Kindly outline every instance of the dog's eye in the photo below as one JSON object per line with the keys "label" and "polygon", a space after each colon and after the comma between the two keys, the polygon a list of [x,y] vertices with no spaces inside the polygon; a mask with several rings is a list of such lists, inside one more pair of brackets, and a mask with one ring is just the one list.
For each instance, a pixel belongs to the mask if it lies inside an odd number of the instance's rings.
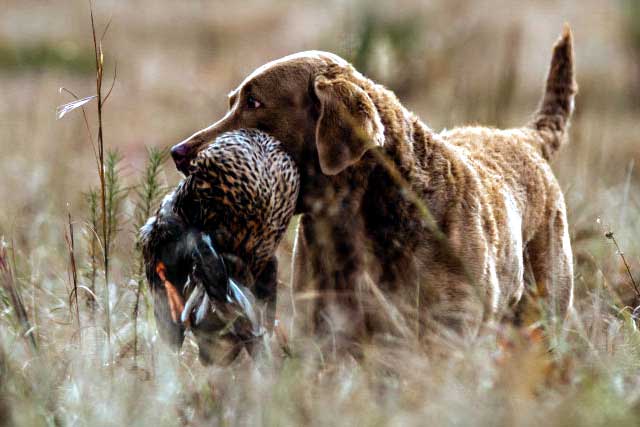
{"label": "dog's eye", "polygon": [[262,104],[252,96],[249,96],[247,99],[247,107],[250,109],[256,109],[260,107],[261,107]]}

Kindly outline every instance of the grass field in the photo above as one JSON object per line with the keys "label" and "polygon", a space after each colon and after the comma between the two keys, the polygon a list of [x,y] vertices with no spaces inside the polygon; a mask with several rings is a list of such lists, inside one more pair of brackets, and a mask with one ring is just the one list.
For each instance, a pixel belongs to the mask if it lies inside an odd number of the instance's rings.
{"label": "grass field", "polygon": [[[57,121],[55,108],[74,99],[62,86],[82,97],[95,94],[95,61],[87,1],[52,2],[5,0],[0,7],[0,376],[0,425],[294,425],[559,425],[640,425],[640,334],[634,312],[634,283],[640,282],[640,180],[635,159],[640,159],[640,6],[637,0],[439,1],[314,1],[174,2],[164,1],[100,2],[94,7],[98,34],[111,22],[104,40],[104,95],[109,90],[117,63],[116,84],[103,109],[109,272],[105,286],[99,176],[91,141],[97,142],[96,103],[85,105],[91,138],[79,108]],[[296,294],[288,286],[291,235],[281,246],[279,318],[290,333],[295,356],[284,358],[275,342],[257,362],[243,358],[230,368],[205,368],[198,363],[196,346],[188,338],[180,354],[173,354],[158,339],[135,243],[138,225],[160,193],[180,180],[170,161],[153,174],[161,188],[148,194],[148,149],[168,147],[220,117],[226,107],[226,93],[257,65],[286,54],[305,49],[331,50],[347,58],[369,76],[395,90],[401,100],[435,130],[473,122],[506,127],[524,124],[537,105],[552,45],[566,20],[574,31],[579,92],[570,141],[552,165],[566,193],[576,269],[576,313],[551,340],[555,350],[548,353],[545,342],[510,328],[488,332],[473,342],[464,342],[445,360],[430,359],[419,344],[406,340],[369,347],[362,361],[322,358],[297,331],[291,307]]]}

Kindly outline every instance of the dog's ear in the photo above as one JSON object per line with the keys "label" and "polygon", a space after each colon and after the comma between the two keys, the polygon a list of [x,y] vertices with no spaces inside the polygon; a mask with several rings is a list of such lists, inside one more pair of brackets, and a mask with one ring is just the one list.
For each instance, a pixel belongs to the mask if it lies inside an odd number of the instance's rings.
{"label": "dog's ear", "polygon": [[336,175],[359,160],[368,149],[382,146],[384,141],[384,129],[378,112],[371,99],[365,91],[353,83],[339,77],[330,80],[324,76],[317,76],[314,82],[314,91],[320,103],[320,114],[316,129],[316,144],[322,172],[327,175]]}

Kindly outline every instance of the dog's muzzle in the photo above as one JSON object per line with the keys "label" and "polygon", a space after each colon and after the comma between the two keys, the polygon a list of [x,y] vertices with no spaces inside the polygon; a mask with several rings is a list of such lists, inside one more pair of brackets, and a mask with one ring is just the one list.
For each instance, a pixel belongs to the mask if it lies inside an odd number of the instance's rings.
{"label": "dog's muzzle", "polygon": [[187,175],[188,168],[191,156],[190,148],[188,144],[184,143],[180,143],[175,145],[171,149],[171,155],[177,169],[184,174]]}

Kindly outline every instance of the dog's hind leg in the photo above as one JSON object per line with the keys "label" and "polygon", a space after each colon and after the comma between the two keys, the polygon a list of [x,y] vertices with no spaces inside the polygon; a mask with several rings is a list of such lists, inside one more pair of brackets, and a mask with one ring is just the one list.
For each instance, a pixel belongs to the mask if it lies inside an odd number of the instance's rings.
{"label": "dog's hind leg", "polygon": [[551,324],[561,324],[565,319],[573,303],[573,260],[566,216],[564,209],[557,209],[553,214],[549,215],[547,223],[542,226],[526,247],[526,255],[529,262],[533,277],[534,289],[530,289],[529,296],[525,295],[520,303],[526,305],[535,300],[535,296],[541,297],[549,310]]}
{"label": "dog's hind leg", "polygon": [[358,352],[358,338],[363,337],[366,332],[365,315],[357,290],[363,263],[363,246],[358,231],[363,228],[356,218],[346,219],[340,223],[334,219],[328,220],[324,217],[312,216],[305,214],[300,219],[295,245],[292,276],[292,286],[296,295],[295,306],[296,328],[300,328],[307,333],[322,339],[328,344],[327,349],[341,353],[345,351],[354,354]]}

